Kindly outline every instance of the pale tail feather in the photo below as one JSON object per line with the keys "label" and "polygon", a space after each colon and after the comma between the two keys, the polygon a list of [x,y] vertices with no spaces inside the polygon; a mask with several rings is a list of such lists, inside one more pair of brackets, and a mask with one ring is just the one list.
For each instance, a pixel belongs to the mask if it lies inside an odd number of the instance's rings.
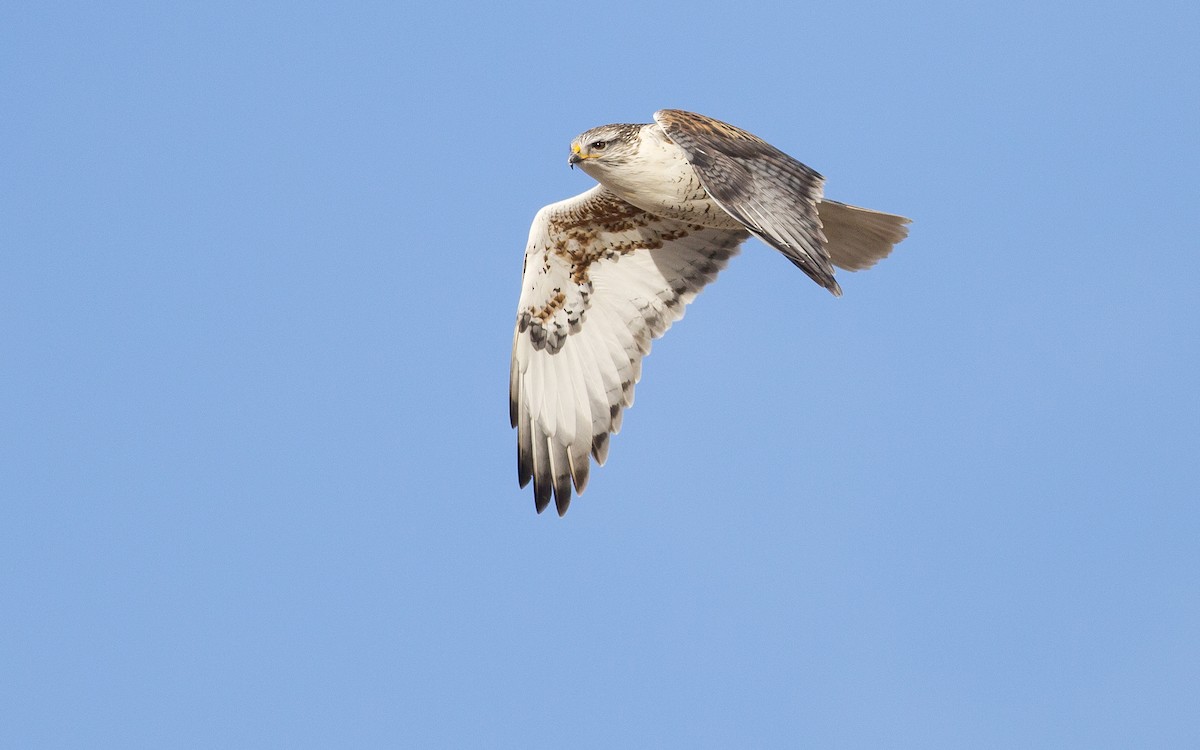
{"label": "pale tail feather", "polygon": [[827,241],[827,249],[835,266],[850,271],[866,270],[883,258],[888,256],[895,245],[907,236],[909,219],[899,216],[848,205],[837,201],[823,200],[817,206],[819,215]]}

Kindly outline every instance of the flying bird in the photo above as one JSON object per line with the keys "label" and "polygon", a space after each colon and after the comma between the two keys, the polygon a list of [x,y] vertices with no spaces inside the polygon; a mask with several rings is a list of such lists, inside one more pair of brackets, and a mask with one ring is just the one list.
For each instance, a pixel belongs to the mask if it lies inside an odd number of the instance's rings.
{"label": "flying bird", "polygon": [[821,286],[840,297],[833,267],[854,271],[871,267],[907,236],[909,219],[824,199],[822,175],[755,136],[711,117],[667,108],[654,113],[654,123],[605,125],[584,132],[572,142],[569,161],[600,183],[582,194],[541,208],[532,223],[526,250],[510,370],[510,420],[517,433],[519,486],[533,482],[535,506],[540,514],[553,498],[560,516],[566,512],[574,491],[584,492],[592,458],[601,466],[607,458],[610,436],[620,430],[623,409],[632,405],[643,357],[705,285],[712,281],[751,234],[777,250]]}

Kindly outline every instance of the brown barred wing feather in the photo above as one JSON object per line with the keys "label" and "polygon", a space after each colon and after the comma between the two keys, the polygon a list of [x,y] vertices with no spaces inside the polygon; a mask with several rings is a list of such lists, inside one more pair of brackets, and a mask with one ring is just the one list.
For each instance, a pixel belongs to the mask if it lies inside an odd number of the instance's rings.
{"label": "brown barred wing feather", "polygon": [[514,335],[510,376],[510,421],[518,432],[518,478],[522,487],[533,481],[536,508],[541,513],[553,498],[560,515],[566,512],[573,490],[583,492],[589,477],[590,460],[604,464],[610,436],[620,429],[622,410],[633,403],[634,386],[641,377],[641,359],[650,352],[651,340],[660,336],[683,315],[685,306],[719,273],[749,234],[739,230],[707,228],[659,217],[632,206],[599,185],[586,193],[541,209],[531,226]]}

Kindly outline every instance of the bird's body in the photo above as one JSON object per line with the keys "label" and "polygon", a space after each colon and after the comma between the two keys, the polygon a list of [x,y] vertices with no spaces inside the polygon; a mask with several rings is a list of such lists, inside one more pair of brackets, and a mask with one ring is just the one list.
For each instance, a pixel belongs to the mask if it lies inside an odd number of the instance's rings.
{"label": "bird's body", "polygon": [[554,499],[560,515],[568,508],[572,486],[582,493],[589,475],[589,456],[604,464],[610,435],[620,430],[622,408],[632,405],[634,387],[652,339],[662,335],[704,285],[713,280],[747,237],[756,235],[837,296],[842,292],[833,276],[833,264],[852,271],[871,266],[907,235],[905,218],[822,199],[822,176],[751,134],[711,118],[677,110],[661,110],[650,124],[607,125],[584,132],[572,145],[571,165],[578,165],[601,184],[585,193],[539,210],[531,227],[514,339],[510,386],[510,418],[518,433],[518,474],[522,487],[532,479],[539,513]]}

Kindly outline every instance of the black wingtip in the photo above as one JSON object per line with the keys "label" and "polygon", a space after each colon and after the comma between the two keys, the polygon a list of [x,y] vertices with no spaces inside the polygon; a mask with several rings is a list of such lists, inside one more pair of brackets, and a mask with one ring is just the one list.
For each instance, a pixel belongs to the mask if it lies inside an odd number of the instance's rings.
{"label": "black wingtip", "polygon": [[519,450],[517,466],[519,486],[523,488],[527,486],[533,477],[532,457],[524,454]]}
{"label": "black wingtip", "polygon": [[570,474],[563,474],[555,478],[553,494],[557,511],[560,517],[566,513],[571,501],[572,495],[572,487]]}
{"label": "black wingtip", "polygon": [[552,495],[552,485],[547,481],[542,480],[535,474],[533,478],[535,506],[538,514],[541,514],[549,505]]}

